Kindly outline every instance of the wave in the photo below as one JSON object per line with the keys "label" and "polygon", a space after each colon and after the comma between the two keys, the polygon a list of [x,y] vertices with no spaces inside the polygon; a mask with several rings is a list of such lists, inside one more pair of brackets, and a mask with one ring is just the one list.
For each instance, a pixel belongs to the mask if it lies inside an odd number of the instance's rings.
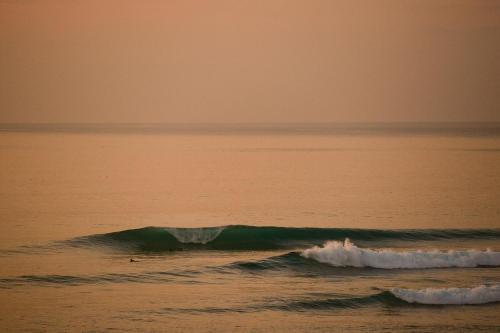
{"label": "wave", "polygon": [[302,256],[323,263],[338,267],[367,267],[387,269],[407,269],[430,268],[467,267],[490,266],[500,266],[500,252],[471,250],[455,251],[457,250],[441,251],[436,250],[430,251],[410,251],[398,252],[390,249],[382,250],[365,249],[357,247],[347,238],[343,243],[336,241],[329,241],[322,247],[315,246],[302,252]]}
{"label": "wave", "polygon": [[25,275],[13,277],[6,277],[0,278],[0,289],[7,289],[24,285],[47,286],[59,286],[63,285],[72,286],[76,286],[92,284],[127,283],[186,283],[190,284],[199,283],[195,278],[201,272],[191,271],[159,271],[155,272],[125,273],[112,273],[93,275]]}
{"label": "wave", "polygon": [[88,246],[103,245],[147,251],[171,251],[197,249],[216,250],[266,250],[308,247],[320,244],[329,240],[340,240],[348,238],[358,241],[382,241],[389,240],[408,241],[431,240],[468,239],[500,239],[500,229],[479,229],[469,230],[465,229],[429,230],[390,230],[368,229],[318,228],[264,227],[237,225],[217,227],[197,228],[148,227],[137,229],[132,229],[96,235],[75,238],[68,242],[73,246]]}
{"label": "wave", "polygon": [[434,289],[425,289],[419,290],[394,288],[394,289],[383,291],[374,294],[357,296],[351,295],[346,295],[320,299],[314,298],[307,298],[296,300],[279,299],[277,300],[268,300],[264,303],[256,304],[240,307],[213,307],[191,308],[163,308],[162,311],[168,313],[190,313],[194,314],[215,313],[226,313],[230,312],[247,313],[270,310],[275,311],[298,312],[323,311],[346,310],[377,306],[390,307],[417,307],[463,305],[480,305],[500,302],[499,286],[487,286],[483,285],[475,288],[456,288]]}
{"label": "wave", "polygon": [[433,305],[467,305],[482,304],[500,302],[500,285],[496,285],[490,286],[483,285],[473,288],[443,288],[445,289],[430,288],[419,290],[405,289],[395,288],[390,291],[393,295],[409,303],[413,303]]}
{"label": "wave", "polygon": [[273,304],[268,306],[268,309],[272,309],[288,311],[298,311],[321,310],[344,309],[352,309],[370,306],[379,304],[392,305],[403,305],[408,303],[396,297],[392,293],[385,291],[380,293],[372,295],[351,297],[338,298],[295,300],[297,301],[288,301],[281,304]]}
{"label": "wave", "polygon": [[343,309],[357,308],[375,305],[394,306],[425,305],[477,305],[500,302],[500,285],[496,285],[490,286],[482,285],[474,288],[449,288],[407,289],[395,288],[372,295],[351,297],[290,301],[280,304],[274,304],[267,307],[270,308],[292,311],[317,310],[325,310],[338,308]]}

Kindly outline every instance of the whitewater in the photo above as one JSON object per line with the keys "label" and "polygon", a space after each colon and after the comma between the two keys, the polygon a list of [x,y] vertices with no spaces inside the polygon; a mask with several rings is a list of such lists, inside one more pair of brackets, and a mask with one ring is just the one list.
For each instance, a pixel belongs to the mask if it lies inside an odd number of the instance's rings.
{"label": "whitewater", "polygon": [[393,295],[409,303],[414,303],[432,305],[473,305],[500,302],[500,285],[494,285],[490,286],[484,285],[474,287],[472,288],[429,288],[417,290],[398,288],[394,288],[390,290]]}
{"label": "whitewater", "polygon": [[319,262],[339,267],[367,267],[387,269],[408,269],[431,268],[442,268],[459,267],[466,268],[482,266],[500,266],[500,252],[489,250],[481,251],[472,249],[470,250],[450,250],[446,251],[428,250],[397,251],[390,249],[378,250],[359,248],[348,239],[343,242],[335,241],[330,241],[326,243],[322,247],[316,246],[303,251],[302,255],[307,258],[313,259]]}

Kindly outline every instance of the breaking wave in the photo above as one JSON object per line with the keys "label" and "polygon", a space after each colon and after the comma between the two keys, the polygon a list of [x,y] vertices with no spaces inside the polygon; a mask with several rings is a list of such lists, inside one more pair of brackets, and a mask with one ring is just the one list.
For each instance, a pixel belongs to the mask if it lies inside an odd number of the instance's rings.
{"label": "breaking wave", "polygon": [[500,266],[500,252],[491,251],[467,250],[459,251],[455,250],[443,251],[434,250],[432,251],[408,251],[400,252],[388,249],[382,250],[377,250],[360,248],[355,245],[347,238],[344,242],[334,241],[329,241],[322,247],[315,246],[305,250],[301,254],[306,258],[313,259],[319,262],[338,267],[367,267],[387,269],[407,269],[430,268],[468,267],[489,266]]}
{"label": "breaking wave", "polygon": [[179,242],[183,243],[206,244],[212,241],[217,238],[224,229],[224,227],[209,227],[207,228],[165,228],[168,232],[174,236]]}
{"label": "breaking wave", "polygon": [[[132,229],[103,234],[80,237],[67,241],[74,246],[90,246],[101,245],[147,251],[171,251],[196,249],[211,250],[265,250],[303,248],[321,244],[329,240],[341,240],[348,238],[358,241],[408,241],[431,240],[466,239],[500,239],[500,229],[458,230],[454,229],[442,230],[391,230],[369,229],[321,228],[262,227],[237,225],[219,227],[193,228],[151,227]],[[313,252],[322,252],[317,249],[305,252],[313,256]]]}
{"label": "breaking wave", "polygon": [[[249,313],[269,310],[276,311],[299,312],[345,310],[379,306],[388,307],[415,307],[459,305],[477,305],[500,302],[499,291],[499,286],[485,286],[483,285],[475,288],[458,288],[414,290],[410,289],[393,289],[386,291],[381,291],[375,294],[365,295],[351,295],[335,296],[328,298],[307,298],[295,300],[280,299],[276,300],[271,299],[264,303],[240,307],[213,307],[191,308],[163,308],[162,311],[169,313],[190,313],[194,314],[221,313],[235,312],[240,313]],[[426,295],[416,301],[414,297],[407,295],[422,295]]]}
{"label": "breaking wave", "polygon": [[413,303],[433,305],[465,305],[482,304],[500,302],[500,285],[488,286],[482,285],[474,288],[446,288],[440,289],[434,288],[430,288],[418,290],[394,288],[390,292],[395,296],[409,303]]}
{"label": "breaking wave", "polygon": [[348,309],[364,307],[376,305],[393,306],[428,305],[477,305],[500,302],[500,285],[496,285],[490,286],[482,285],[474,288],[448,288],[408,289],[394,288],[388,291],[384,291],[371,295],[336,298],[290,301],[280,304],[272,304],[267,308],[291,311],[323,310],[336,309]]}

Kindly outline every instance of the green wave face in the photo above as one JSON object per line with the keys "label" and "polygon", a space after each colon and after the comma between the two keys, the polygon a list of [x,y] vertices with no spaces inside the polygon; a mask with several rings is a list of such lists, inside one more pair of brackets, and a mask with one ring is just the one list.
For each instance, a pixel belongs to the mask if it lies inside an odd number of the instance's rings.
{"label": "green wave face", "polygon": [[353,309],[377,305],[392,306],[407,306],[410,304],[397,297],[388,291],[383,291],[379,293],[371,295],[356,297],[322,299],[291,301],[281,305],[272,305],[267,308],[288,311],[298,311],[321,310],[344,309]]}
{"label": "green wave face", "polygon": [[319,245],[328,240],[343,240],[347,238],[357,241],[376,241],[393,240],[408,241],[431,240],[472,239],[500,239],[500,229],[448,230],[391,230],[367,229],[315,228],[260,227],[236,225],[232,226],[201,228],[177,228],[149,227],[76,238],[69,241],[73,246],[109,246],[124,249],[144,251],[159,251],[210,250],[261,250],[290,249],[307,246]]}

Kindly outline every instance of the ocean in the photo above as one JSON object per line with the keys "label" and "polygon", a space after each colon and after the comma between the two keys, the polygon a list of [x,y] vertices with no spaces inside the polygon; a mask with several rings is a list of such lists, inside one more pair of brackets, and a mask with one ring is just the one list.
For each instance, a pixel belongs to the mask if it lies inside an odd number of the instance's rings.
{"label": "ocean", "polygon": [[61,124],[0,124],[0,332],[419,332],[500,332],[500,124],[253,124],[249,125]]}

